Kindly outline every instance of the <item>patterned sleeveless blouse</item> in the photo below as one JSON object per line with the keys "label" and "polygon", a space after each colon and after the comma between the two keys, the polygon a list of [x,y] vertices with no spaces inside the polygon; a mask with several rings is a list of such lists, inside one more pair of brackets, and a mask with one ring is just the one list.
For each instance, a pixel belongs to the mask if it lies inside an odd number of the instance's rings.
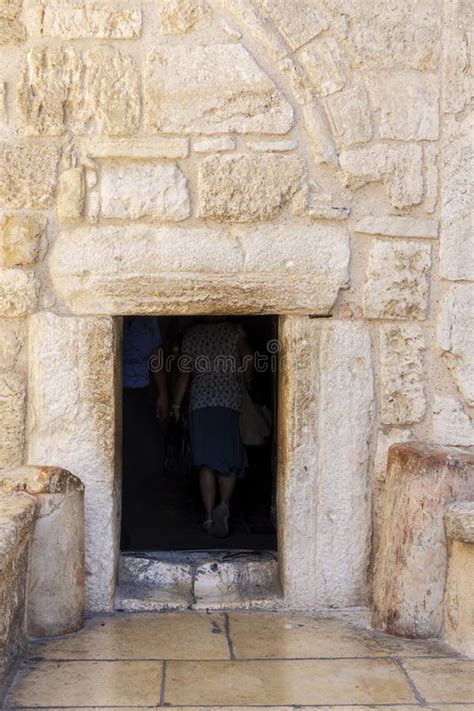
{"label": "patterned sleeveless blouse", "polygon": [[184,336],[182,350],[183,354],[189,358],[193,369],[190,396],[190,409],[194,410],[207,407],[224,407],[239,411],[241,407],[241,360],[238,348],[239,341],[246,336],[240,324],[224,321],[200,324],[191,328]]}

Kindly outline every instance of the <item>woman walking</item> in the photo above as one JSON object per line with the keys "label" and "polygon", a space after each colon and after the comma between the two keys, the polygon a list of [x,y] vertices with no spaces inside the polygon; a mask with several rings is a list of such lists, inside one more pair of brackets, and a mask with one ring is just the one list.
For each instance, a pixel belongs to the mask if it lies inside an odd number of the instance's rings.
{"label": "woman walking", "polygon": [[[242,398],[242,376],[246,386],[250,388],[252,373],[252,352],[246,340],[245,333],[240,325],[228,321],[223,317],[207,317],[203,322],[190,328],[183,338],[182,353],[186,360],[178,378],[175,396],[172,407],[172,415],[179,420],[183,398],[190,383],[190,430],[194,464],[200,469],[200,490],[206,514],[203,528],[214,535],[225,538],[228,534],[229,507],[237,478],[246,467],[246,452],[240,436],[240,413]],[[217,488],[219,489],[220,501],[216,507]]]}

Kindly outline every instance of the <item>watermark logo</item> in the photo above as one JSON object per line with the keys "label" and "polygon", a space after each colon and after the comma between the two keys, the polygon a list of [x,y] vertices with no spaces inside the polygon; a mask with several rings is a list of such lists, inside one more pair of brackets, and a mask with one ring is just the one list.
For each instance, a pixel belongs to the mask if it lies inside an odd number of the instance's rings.
{"label": "watermark logo", "polygon": [[271,339],[265,345],[265,351],[256,351],[251,355],[247,355],[243,358],[237,357],[227,354],[218,354],[212,357],[204,354],[199,355],[194,358],[186,354],[170,354],[165,356],[162,350],[148,359],[148,366],[151,372],[160,372],[164,370],[167,374],[175,371],[187,373],[195,372],[201,374],[211,373],[228,374],[236,373],[240,374],[245,372],[251,367],[255,373],[264,373],[268,372],[275,373],[279,372],[282,368],[283,361],[281,345],[279,339]]}

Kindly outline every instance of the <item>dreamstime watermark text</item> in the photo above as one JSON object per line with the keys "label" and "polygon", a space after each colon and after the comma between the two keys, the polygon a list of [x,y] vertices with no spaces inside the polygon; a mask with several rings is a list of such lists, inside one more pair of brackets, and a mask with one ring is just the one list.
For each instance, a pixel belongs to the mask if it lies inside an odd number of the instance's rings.
{"label": "dreamstime watermark text", "polygon": [[148,359],[148,366],[152,373],[164,371],[168,373],[177,371],[187,373],[195,372],[200,374],[211,373],[229,374],[234,373],[240,374],[245,372],[250,368],[257,373],[276,373],[282,370],[284,359],[281,352],[281,343],[276,339],[271,339],[266,343],[264,352],[258,350],[242,358],[226,354],[218,354],[211,356],[201,354],[195,357],[185,354],[171,354],[165,355],[162,350]]}

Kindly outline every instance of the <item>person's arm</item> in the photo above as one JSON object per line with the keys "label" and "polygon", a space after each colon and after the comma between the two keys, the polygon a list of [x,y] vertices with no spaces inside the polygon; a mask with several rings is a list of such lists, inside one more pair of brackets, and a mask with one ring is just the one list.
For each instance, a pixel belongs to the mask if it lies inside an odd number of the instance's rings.
{"label": "person's arm", "polygon": [[156,404],[156,414],[159,419],[163,421],[167,418],[169,411],[168,388],[166,374],[166,370],[164,366],[163,348],[154,348],[152,355],[156,358],[157,362],[162,364],[162,367],[153,369],[153,378],[158,392]]}
{"label": "person's arm", "polygon": [[179,420],[181,410],[182,402],[190,382],[192,374],[190,370],[188,371],[181,370],[178,377],[172,405],[171,407],[172,413],[173,418],[177,421]]}
{"label": "person's arm", "polygon": [[244,335],[238,342],[238,351],[242,361],[243,369],[243,379],[248,390],[251,390],[252,384],[253,371],[254,369],[253,352]]}

